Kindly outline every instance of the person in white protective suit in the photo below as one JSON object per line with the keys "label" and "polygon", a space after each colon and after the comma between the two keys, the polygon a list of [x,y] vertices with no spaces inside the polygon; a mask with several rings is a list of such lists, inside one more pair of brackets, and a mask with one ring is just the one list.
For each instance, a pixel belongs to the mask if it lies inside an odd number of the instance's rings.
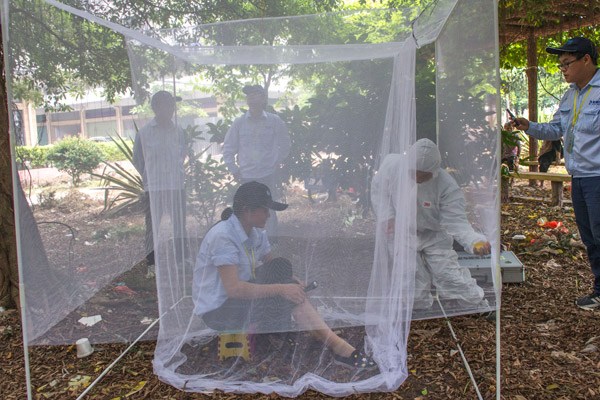
{"label": "person in white protective suit", "polygon": [[[418,184],[417,191],[417,262],[415,276],[415,284],[414,309],[427,309],[433,305],[432,284],[441,299],[455,299],[461,307],[472,308],[487,308],[483,290],[471,276],[468,268],[459,265],[457,253],[453,248],[454,239],[470,254],[487,255],[491,250],[491,245],[483,235],[474,231],[466,216],[464,196],[459,186],[449,173],[441,168],[441,156],[437,145],[428,139],[420,139],[409,150],[416,163],[416,171],[408,170]],[[390,237],[390,253],[393,253],[393,236],[396,211],[395,207],[397,194],[403,189],[398,187],[398,178],[403,160],[408,155],[396,154],[389,154],[384,159],[377,173],[373,178],[371,192],[373,206],[379,222],[387,223],[387,232]]]}

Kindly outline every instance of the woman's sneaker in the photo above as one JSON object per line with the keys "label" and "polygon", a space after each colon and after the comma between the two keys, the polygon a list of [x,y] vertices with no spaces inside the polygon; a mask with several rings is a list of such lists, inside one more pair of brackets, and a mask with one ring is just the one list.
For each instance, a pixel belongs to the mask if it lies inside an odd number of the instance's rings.
{"label": "woman's sneaker", "polygon": [[377,364],[373,360],[373,359],[362,352],[356,349],[349,357],[343,357],[338,355],[334,355],[334,363],[341,366],[352,369],[367,370],[376,368]]}
{"label": "woman's sneaker", "polygon": [[600,308],[600,294],[596,293],[592,293],[592,294],[582,297],[576,300],[575,303],[579,308],[588,310],[592,310],[598,308]]}

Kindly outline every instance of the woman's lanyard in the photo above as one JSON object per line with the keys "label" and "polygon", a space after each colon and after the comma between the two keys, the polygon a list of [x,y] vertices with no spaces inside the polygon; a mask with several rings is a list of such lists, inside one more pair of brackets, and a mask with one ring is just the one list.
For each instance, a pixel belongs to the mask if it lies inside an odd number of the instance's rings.
{"label": "woman's lanyard", "polygon": [[568,153],[572,153],[574,144],[574,133],[575,127],[580,115],[585,103],[585,102],[591,91],[591,88],[588,89],[579,105],[579,110],[577,106],[577,101],[579,93],[578,91],[575,92],[573,104],[573,117],[571,125],[570,132],[567,145],[565,146]]}
{"label": "woman's lanyard", "polygon": [[252,247],[249,254],[248,250],[246,246],[244,246],[244,250],[251,264],[251,278],[254,279],[255,279],[255,275],[256,263],[254,250]]}

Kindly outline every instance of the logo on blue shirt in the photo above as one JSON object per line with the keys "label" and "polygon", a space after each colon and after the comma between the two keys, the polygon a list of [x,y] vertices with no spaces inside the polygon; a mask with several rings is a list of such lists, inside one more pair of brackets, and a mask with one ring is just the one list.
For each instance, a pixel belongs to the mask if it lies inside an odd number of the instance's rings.
{"label": "logo on blue shirt", "polygon": [[589,103],[589,105],[598,105],[596,106],[600,105],[600,100],[590,100]]}

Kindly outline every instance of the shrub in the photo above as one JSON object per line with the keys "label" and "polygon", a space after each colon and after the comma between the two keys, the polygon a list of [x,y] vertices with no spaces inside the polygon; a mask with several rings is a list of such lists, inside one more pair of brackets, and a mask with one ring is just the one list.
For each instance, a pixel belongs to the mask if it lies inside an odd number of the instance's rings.
{"label": "shrub", "polygon": [[99,165],[102,160],[102,153],[95,143],[77,138],[65,138],[53,146],[48,155],[47,158],[58,170],[67,172],[71,176],[73,185],[78,186],[81,181],[81,175],[84,173],[90,173]]}
{"label": "shrub", "polygon": [[38,199],[38,205],[43,209],[50,209],[56,207],[59,203],[57,198],[56,197],[56,192],[55,190],[52,190],[48,191],[41,192],[37,195]]}
{"label": "shrub", "polygon": [[[128,159],[126,156],[114,141],[112,142],[101,142],[95,143],[96,145],[101,151],[103,155],[103,161],[108,162],[124,161]],[[122,141],[126,143],[131,147],[133,143],[129,140],[125,139]]]}
{"label": "shrub", "polygon": [[19,164],[24,164],[31,168],[42,168],[50,166],[50,162],[47,160],[47,156],[52,146],[16,146],[16,159]]}
{"label": "shrub", "polygon": [[[217,214],[217,209],[225,204],[230,198],[235,185],[232,177],[229,173],[225,165],[222,161],[212,158],[210,154],[207,154],[208,147],[198,153],[194,149],[193,143],[201,137],[202,133],[197,126],[189,126],[185,131],[188,144],[188,161],[186,165],[186,187],[188,191],[188,202],[191,212],[199,221],[207,226],[212,225]],[[214,134],[214,129],[210,129]]]}

